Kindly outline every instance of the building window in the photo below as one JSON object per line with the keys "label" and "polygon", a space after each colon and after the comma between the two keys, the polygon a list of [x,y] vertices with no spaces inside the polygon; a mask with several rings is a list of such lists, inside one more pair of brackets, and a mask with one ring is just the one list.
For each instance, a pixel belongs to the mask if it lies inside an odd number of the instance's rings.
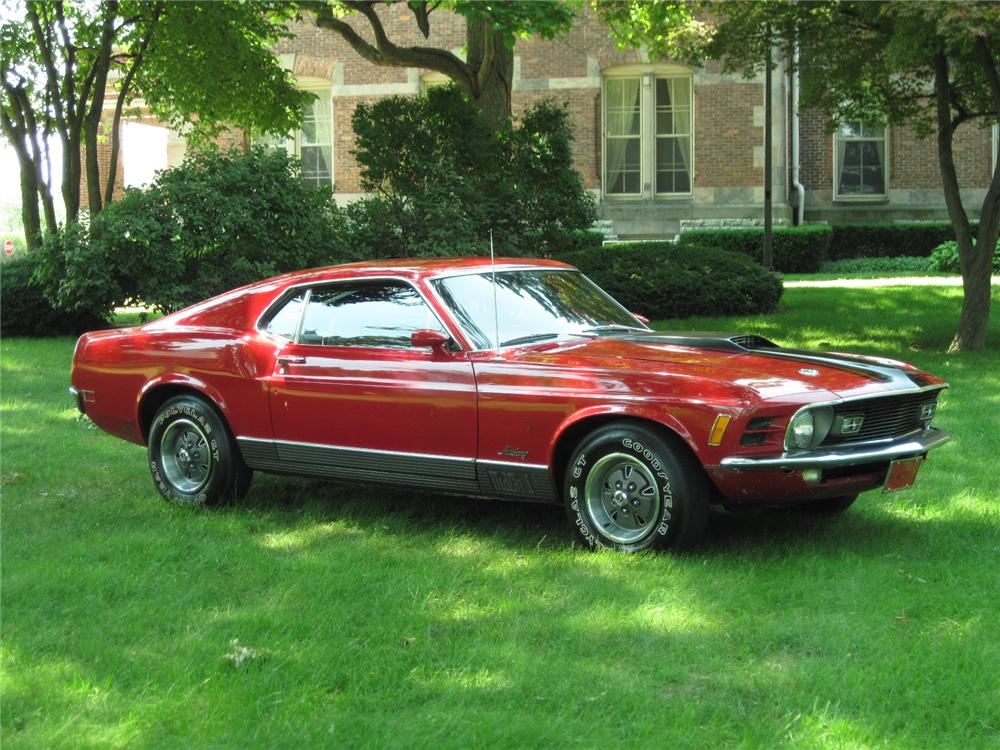
{"label": "building window", "polygon": [[666,75],[649,71],[631,75],[612,74],[604,81],[604,189],[607,196],[645,197],[690,195],[692,179],[692,79],[689,74]]}
{"label": "building window", "polygon": [[876,198],[885,196],[887,183],[886,154],[886,130],[883,125],[854,122],[843,123],[835,133],[835,198]]}
{"label": "building window", "polygon": [[331,90],[327,88],[309,89],[317,97],[305,105],[301,128],[296,132],[285,137],[265,136],[254,139],[268,147],[285,149],[288,153],[299,157],[302,161],[303,175],[306,182],[318,186],[330,186],[333,181],[333,131]]}
{"label": "building window", "polygon": [[333,142],[332,103],[329,90],[315,92],[318,97],[306,105],[302,124],[296,138],[296,150],[302,160],[303,174],[306,181],[317,186],[330,185],[333,180]]}

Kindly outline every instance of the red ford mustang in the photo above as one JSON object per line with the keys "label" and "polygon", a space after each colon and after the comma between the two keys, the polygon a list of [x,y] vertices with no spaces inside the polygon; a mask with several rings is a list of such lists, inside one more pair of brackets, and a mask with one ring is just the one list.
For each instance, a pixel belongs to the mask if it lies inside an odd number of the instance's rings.
{"label": "red ford mustang", "polygon": [[843,510],[864,490],[908,488],[927,452],[950,438],[931,424],[944,381],[900,362],[878,358],[789,350],[755,335],[654,332],[571,266],[549,261],[462,259],[442,259],[345,265],[287,274],[227,293],[138,328],[89,333],[80,338],[74,354],[71,390],[80,409],[105,431],[147,447],[155,487],[169,500],[196,505],[245,495],[254,470],[407,486],[452,493],[564,504],[581,543],[624,550],[689,547],[700,539],[711,503],[739,506],[798,504],[829,512]]}

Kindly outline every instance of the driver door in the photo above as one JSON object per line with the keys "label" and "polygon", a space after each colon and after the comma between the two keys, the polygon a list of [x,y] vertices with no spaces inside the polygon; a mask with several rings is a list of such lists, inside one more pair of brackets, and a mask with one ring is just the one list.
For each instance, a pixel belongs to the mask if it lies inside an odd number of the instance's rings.
{"label": "driver door", "polygon": [[300,306],[304,307],[294,338],[278,353],[269,386],[272,425],[278,459],[297,465],[308,464],[319,473],[352,478],[393,479],[445,479],[461,490],[474,485],[477,441],[476,387],[471,363],[463,352],[411,346],[410,335],[416,329],[446,330],[414,287],[401,280],[355,280],[319,285],[308,290]]}

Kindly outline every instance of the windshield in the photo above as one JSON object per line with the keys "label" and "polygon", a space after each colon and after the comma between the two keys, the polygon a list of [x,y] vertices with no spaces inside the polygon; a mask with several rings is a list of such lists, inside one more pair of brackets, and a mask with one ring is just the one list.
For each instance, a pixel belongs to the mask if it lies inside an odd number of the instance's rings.
{"label": "windshield", "polygon": [[[541,269],[500,271],[496,275],[496,307],[499,312],[499,346],[553,339],[567,335],[595,335],[601,331],[646,330],[629,312],[578,271]],[[494,290],[491,272],[433,279],[434,288],[461,326],[476,349],[487,349],[497,346],[496,319],[494,315]]]}

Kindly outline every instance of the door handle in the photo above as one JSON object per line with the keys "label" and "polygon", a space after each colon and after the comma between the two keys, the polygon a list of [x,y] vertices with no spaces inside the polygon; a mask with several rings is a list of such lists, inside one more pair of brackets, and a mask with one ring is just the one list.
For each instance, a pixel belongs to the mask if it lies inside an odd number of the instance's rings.
{"label": "door handle", "polygon": [[306,357],[298,355],[279,355],[276,360],[278,374],[283,375],[287,373],[288,364],[304,364],[306,361]]}

